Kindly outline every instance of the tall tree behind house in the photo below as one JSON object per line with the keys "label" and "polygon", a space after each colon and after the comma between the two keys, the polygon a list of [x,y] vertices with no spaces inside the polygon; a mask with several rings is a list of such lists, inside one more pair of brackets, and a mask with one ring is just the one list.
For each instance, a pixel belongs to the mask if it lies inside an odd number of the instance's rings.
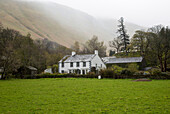
{"label": "tall tree behind house", "polygon": [[152,38],[150,43],[150,47],[152,51],[156,56],[158,59],[160,66],[162,72],[166,72],[167,70],[167,62],[170,57],[170,29],[167,27],[163,27],[160,25],[156,26],[155,26],[149,29],[149,31],[154,33],[155,34],[153,38]]}
{"label": "tall tree behind house", "polygon": [[119,34],[118,38],[120,38],[122,42],[123,46],[122,50],[126,52],[127,55],[128,50],[127,52],[127,47],[130,41],[129,40],[129,35],[127,33],[127,29],[126,31],[124,23],[124,19],[122,16],[118,21],[119,23],[117,33]]}

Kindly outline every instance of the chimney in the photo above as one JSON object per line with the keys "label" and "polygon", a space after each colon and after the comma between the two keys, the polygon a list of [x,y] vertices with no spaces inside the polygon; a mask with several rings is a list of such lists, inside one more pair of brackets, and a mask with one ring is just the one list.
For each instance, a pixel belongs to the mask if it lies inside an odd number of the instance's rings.
{"label": "chimney", "polygon": [[98,55],[98,50],[95,50],[95,54]]}
{"label": "chimney", "polygon": [[72,51],[72,56],[76,55],[76,52]]}

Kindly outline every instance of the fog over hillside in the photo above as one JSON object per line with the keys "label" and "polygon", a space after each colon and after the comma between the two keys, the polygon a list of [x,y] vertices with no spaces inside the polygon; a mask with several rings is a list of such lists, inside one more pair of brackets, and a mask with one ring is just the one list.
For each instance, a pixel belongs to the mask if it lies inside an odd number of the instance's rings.
{"label": "fog over hillside", "polygon": [[[104,41],[105,41],[106,44],[115,37],[116,37],[117,25],[117,20],[113,19],[106,19],[96,18],[78,10],[73,9],[53,2],[43,1],[45,2],[35,1],[28,1],[30,2],[22,1],[4,0],[0,0],[0,23],[1,21],[4,26],[11,28],[13,28],[19,31],[24,34],[31,33],[33,38],[35,39],[40,38],[47,38],[60,44],[69,47],[76,41],[83,43],[89,39],[94,35],[98,36],[99,40]],[[126,26],[128,33],[128,34],[132,36],[135,31],[139,29],[143,29],[145,28],[131,23],[125,22]],[[125,20],[126,22],[126,17]]]}

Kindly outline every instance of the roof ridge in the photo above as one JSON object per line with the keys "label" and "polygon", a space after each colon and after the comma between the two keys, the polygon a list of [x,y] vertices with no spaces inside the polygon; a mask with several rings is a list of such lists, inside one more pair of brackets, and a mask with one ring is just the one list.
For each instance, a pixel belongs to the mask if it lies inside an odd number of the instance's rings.
{"label": "roof ridge", "polygon": [[[144,58],[142,57],[123,57],[124,58]],[[112,58],[115,59],[120,59],[118,58]],[[121,57],[121,58],[122,58],[122,57]]]}

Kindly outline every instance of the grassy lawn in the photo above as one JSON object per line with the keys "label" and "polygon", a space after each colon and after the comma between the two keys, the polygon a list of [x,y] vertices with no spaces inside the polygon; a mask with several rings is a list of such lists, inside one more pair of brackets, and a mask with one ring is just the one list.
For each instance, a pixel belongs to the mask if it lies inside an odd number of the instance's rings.
{"label": "grassy lawn", "polygon": [[166,113],[170,113],[170,80],[154,80],[150,82],[134,82],[130,80],[124,80],[104,79],[100,80],[94,79],[82,79],[64,78],[62,79],[31,79],[33,80],[24,79],[0,81],[0,113],[61,113],[113,113],[117,114],[122,113],[135,113],[133,114],[142,113],[161,113],[159,114]]}

